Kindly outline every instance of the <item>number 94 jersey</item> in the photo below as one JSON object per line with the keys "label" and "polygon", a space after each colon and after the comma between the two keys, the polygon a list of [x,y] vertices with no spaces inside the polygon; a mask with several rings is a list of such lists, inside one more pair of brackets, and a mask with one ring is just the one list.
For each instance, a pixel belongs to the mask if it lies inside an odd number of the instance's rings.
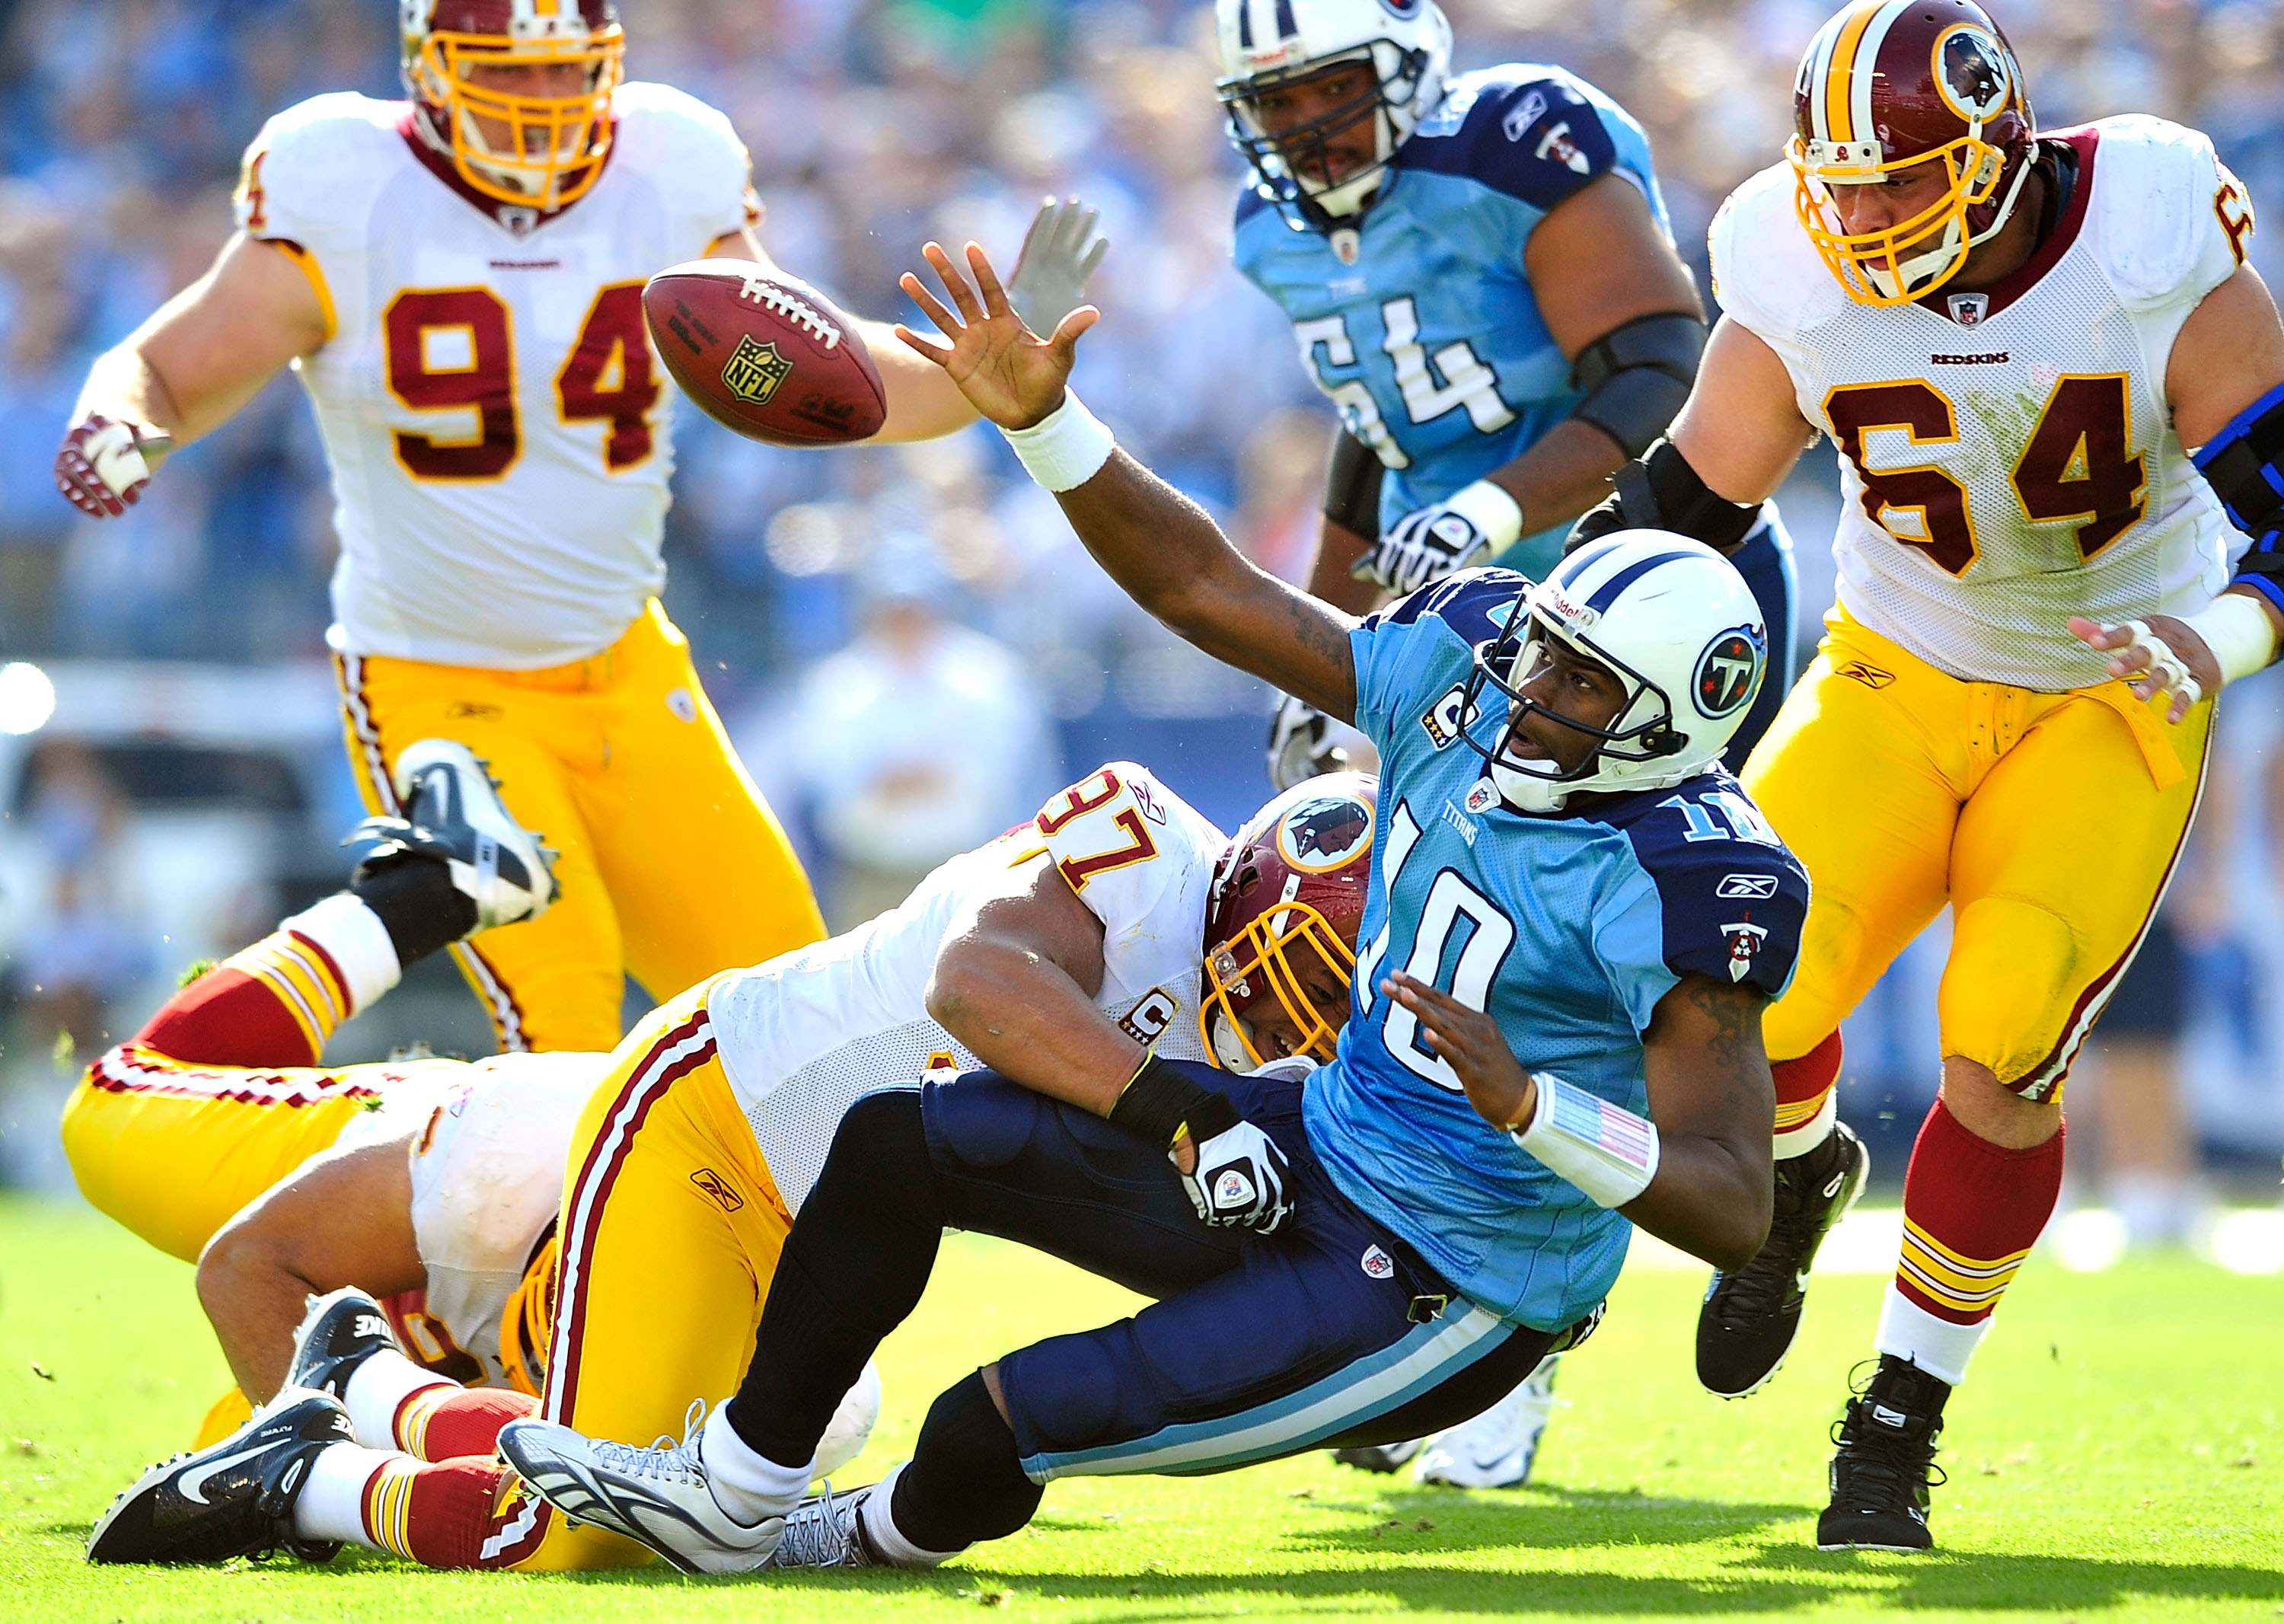
{"label": "number 94 jersey", "polygon": [[309,275],[328,312],[329,340],[295,364],[315,403],[334,480],[340,556],[332,583],[336,645],[356,652],[488,668],[539,668],[587,657],[617,641],[664,581],[660,549],[671,465],[668,396],[645,334],[639,291],[657,269],[694,257],[752,220],[747,152],[721,113],[665,85],[626,83],[614,95],[615,135],[600,179],[570,207],[547,215],[495,205],[434,167],[411,131],[409,105],[346,93],[320,96],[272,117],[248,151],[236,207],[242,230],[286,248]]}
{"label": "number 94 jersey", "polygon": [[2242,262],[2253,218],[2242,189],[2197,131],[2135,114],[2041,137],[2050,172],[2069,176],[2049,236],[2022,269],[1987,290],[1938,289],[1915,303],[1883,308],[1853,303],[1824,266],[1794,213],[1794,174],[1781,163],[1748,180],[1725,203],[1709,230],[1717,293],[1727,316],[1763,339],[1786,364],[1801,413],[1839,447],[1843,501],[1835,544],[1840,605],[1854,620],[1954,677],[2054,692],[2105,683],[2105,658],[2069,635],[2070,614],[2108,621],[2198,610],[2225,584],[2231,561],[2245,544],[2178,441],[2164,391],[2171,350],[2186,316]]}
{"label": "number 94 jersey", "polygon": [[1569,363],[1544,324],[1523,264],[1527,241],[1546,213],[1603,175],[1615,172],[1643,191],[1662,229],[1667,224],[1645,132],[1615,101],[1556,66],[1510,64],[1455,77],[1442,101],[1399,150],[1378,195],[1353,228],[1331,233],[1294,230],[1274,205],[1248,190],[1237,207],[1233,257],[1239,269],[1279,303],[1293,324],[1302,362],[1339,410],[1349,433],[1373,449],[1388,472],[1381,485],[1381,525],[1445,497],[1522,453],[1569,413],[1578,400]]}
{"label": "number 94 jersey", "polygon": [[1660,1001],[1688,974],[1779,995],[1791,977],[1810,893],[1806,874],[1734,779],[1718,768],[1665,789],[1598,798],[1576,814],[1533,817],[1505,807],[1459,731],[1486,741],[1504,732],[1507,702],[1494,691],[1477,716],[1459,714],[1476,644],[1496,636],[1526,580],[1503,569],[1459,573],[1367,619],[1351,636],[1358,695],[1357,723],[1381,752],[1381,820],[1349,1021],[1335,1060],[1311,1077],[1303,1105],[1310,1144],[1347,1196],[1403,1238],[1476,1304],[1542,1331],[1566,1327],[1603,1299],[1625,1255],[1630,1225],[1547,1168],[1474,1113],[1451,1066],[1426,1047],[1415,1019],[1379,989],[1387,972],[1400,969],[1493,1016],[1510,1050],[1527,1070],[1551,1072],[1630,1113],[1648,1114],[1642,1040]]}

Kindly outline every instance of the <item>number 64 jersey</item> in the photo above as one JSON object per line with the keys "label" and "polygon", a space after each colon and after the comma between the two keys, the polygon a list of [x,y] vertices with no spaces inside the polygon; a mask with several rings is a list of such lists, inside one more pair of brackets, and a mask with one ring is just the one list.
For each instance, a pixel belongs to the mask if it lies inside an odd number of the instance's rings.
{"label": "number 64 jersey", "polygon": [[1745,182],[1723,207],[1709,231],[1717,293],[1727,316],[1764,340],[1786,364],[1801,413],[1839,447],[1843,502],[1835,543],[1840,606],[1854,620],[1952,676],[2055,693],[2106,682],[2105,659],[2068,633],[2070,614],[2108,621],[2197,610],[2222,588],[2244,543],[2186,456],[2171,425],[2165,376],[2175,339],[2192,310],[2242,262],[2254,221],[2242,189],[2197,131],[2135,114],[2041,137],[2042,171],[2061,191],[2050,231],[2026,266],[1987,290],[1939,289],[1913,304],[1874,308],[1849,300],[1796,220],[1792,168],[1780,163]]}
{"label": "number 64 jersey", "polygon": [[614,95],[614,136],[599,180],[568,207],[549,213],[500,205],[469,190],[411,133],[409,105],[343,92],[316,97],[271,118],[249,149],[236,205],[242,230],[285,248],[310,277],[328,315],[328,340],[295,363],[315,404],[335,484],[340,555],[333,582],[335,644],[349,652],[459,666],[530,670],[585,658],[617,641],[663,582],[660,549],[671,465],[668,402],[645,330],[639,294],[648,277],[755,220],[746,150],[722,113],[665,85],[629,82]]}

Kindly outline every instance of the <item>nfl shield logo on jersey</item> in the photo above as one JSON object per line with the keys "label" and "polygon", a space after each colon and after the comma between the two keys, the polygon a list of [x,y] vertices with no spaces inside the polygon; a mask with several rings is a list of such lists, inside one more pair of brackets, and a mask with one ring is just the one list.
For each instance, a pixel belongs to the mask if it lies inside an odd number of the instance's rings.
{"label": "nfl shield logo on jersey", "polygon": [[1988,294],[1982,293],[1954,293],[1948,296],[1949,312],[1954,322],[1962,326],[1977,325],[1987,315],[1990,302]]}
{"label": "nfl shield logo on jersey", "polygon": [[736,348],[725,363],[721,375],[724,386],[739,399],[755,405],[767,402],[794,370],[793,363],[782,355],[774,341],[761,344],[749,334],[741,334]]}

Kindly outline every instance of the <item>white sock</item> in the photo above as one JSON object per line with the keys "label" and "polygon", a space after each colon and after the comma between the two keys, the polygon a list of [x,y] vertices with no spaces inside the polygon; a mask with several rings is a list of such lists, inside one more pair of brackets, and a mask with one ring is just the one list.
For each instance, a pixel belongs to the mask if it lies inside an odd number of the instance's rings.
{"label": "white sock", "polygon": [[1805,1154],[1816,1148],[1831,1136],[1836,1120],[1836,1086],[1827,1093],[1817,1113],[1807,1121],[1790,1130],[1779,1131],[1774,1135],[1773,1157],[1777,1159],[1787,1159]]}
{"label": "white sock", "polygon": [[401,1456],[344,1441],[325,1447],[310,1464],[309,1476],[293,1504],[293,1519],[295,1536],[302,1539],[351,1543],[372,1549],[381,1549],[366,1530],[364,1515],[364,1490],[377,1472]]}
{"label": "white sock", "polygon": [[802,1502],[812,1477],[809,1463],[788,1467],[762,1456],[739,1438],[727,1418],[727,1399],[716,1405],[704,1424],[699,1448],[712,1496],[719,1508],[734,1520],[751,1527],[770,1517],[784,1517]]}
{"label": "white sock", "polygon": [[858,1519],[863,1534],[874,1551],[888,1565],[901,1568],[926,1568],[939,1565],[959,1552],[935,1552],[917,1546],[896,1527],[893,1519],[892,1501],[895,1486],[910,1462],[899,1464],[875,1487],[858,1509]]}
{"label": "white sock", "polygon": [[348,986],[352,1015],[363,1011],[398,984],[403,972],[395,949],[382,920],[367,904],[351,893],[340,892],[326,897],[308,909],[282,921],[279,929],[296,933],[317,943],[340,969]]}
{"label": "white sock", "polygon": [[342,1401],[353,1422],[357,1442],[373,1449],[395,1450],[402,1446],[395,1433],[395,1420],[402,1402],[413,1394],[433,1386],[457,1385],[420,1366],[394,1348],[383,1348],[363,1360],[351,1373]]}
{"label": "white sock", "polygon": [[1875,1344],[1879,1353],[1909,1360],[1921,1370],[1956,1387],[1963,1382],[1969,1360],[1991,1323],[1990,1315],[1971,1324],[1961,1324],[1938,1317],[1912,1302],[1891,1281],[1887,1291]]}

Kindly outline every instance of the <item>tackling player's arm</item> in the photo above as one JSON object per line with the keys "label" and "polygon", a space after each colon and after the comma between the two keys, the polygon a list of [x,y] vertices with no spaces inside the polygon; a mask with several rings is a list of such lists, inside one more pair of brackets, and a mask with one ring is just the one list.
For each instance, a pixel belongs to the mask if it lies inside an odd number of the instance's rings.
{"label": "tackling player's arm", "polygon": [[[1771,1123],[1775,1111],[1773,1083],[1760,1031],[1765,995],[1757,988],[1689,973],[1660,999],[1643,1038],[1645,1076],[1657,1143],[1654,1177],[1616,1209],[1647,1231],[1723,1269],[1742,1269],[1764,1241],[1773,1206]],[[1382,989],[1419,1016],[1422,1040],[1455,1069],[1475,1111],[1492,1125],[1511,1132],[1532,1122],[1539,1109],[1538,1085],[1515,1058],[1492,1018],[1399,971],[1382,982]]]}
{"label": "tackling player's arm", "polygon": [[[1509,462],[1439,504],[1402,517],[1374,546],[1359,531],[1378,528],[1353,504],[1329,515],[1310,583],[1311,591],[1347,609],[1373,607],[1381,584],[1402,593],[1539,530],[1572,519],[1602,498],[1612,472],[1657,439],[1687,395],[1705,340],[1705,323],[1694,282],[1653,215],[1641,191],[1621,175],[1606,172],[1554,206],[1532,230],[1521,256],[1540,315],[1585,394],[1571,415]],[[1334,577],[1361,564],[1376,583],[1342,589]],[[1336,471],[1327,496],[1343,489]]]}
{"label": "tackling player's arm", "polygon": [[411,1134],[353,1148],[323,1152],[244,1208],[208,1242],[197,1265],[197,1291],[239,1386],[257,1406],[276,1394],[287,1371],[295,1331],[306,1314],[306,1298],[353,1284],[379,1299],[426,1284],[411,1216]]}
{"label": "tackling player's arm", "polygon": [[[1055,491],[1075,531],[1107,573],[1146,610],[1200,649],[1345,721],[1355,717],[1356,676],[1349,636],[1357,621],[1260,569],[1240,554],[1201,509],[1115,449],[1086,478]],[[1073,311],[1045,340],[1032,333],[1014,314],[986,255],[972,242],[966,249],[968,278],[939,245],[929,243],[923,251],[951,296],[956,314],[909,272],[902,285],[951,342],[939,343],[899,324],[896,336],[945,372],[979,411],[1016,439],[1019,455],[1041,454],[1036,435],[1028,453],[1021,435],[1036,428],[1051,436],[1091,420],[1071,402],[1065,388],[1078,339],[1098,317],[1091,306]]]}
{"label": "tackling player's arm", "polygon": [[92,517],[115,516],[134,502],[163,450],[201,438],[231,418],[286,364],[320,347],[332,337],[327,307],[290,246],[240,233],[230,238],[205,275],[168,300],[124,340],[98,358],[88,375],[56,466],[59,488]]}
{"label": "tackling player's arm", "polygon": [[[2146,699],[2170,692],[2169,720],[2179,722],[2192,704],[2175,668],[2195,683],[2200,695],[2212,695],[2227,682],[2272,662],[2284,633],[2284,328],[2265,284],[2249,264],[2243,264],[2203,298],[2181,327],[2168,361],[2167,392],[2176,432],[2184,447],[2201,448],[2196,463],[2236,522],[2255,538],[2233,582],[2213,605],[2188,618],[2151,615],[2139,638],[2131,625],[2106,625],[2073,616],[2069,628],[2093,648],[2114,652],[2110,674],[2132,680]],[[2176,658],[2170,667],[2150,642],[2159,637]]]}

